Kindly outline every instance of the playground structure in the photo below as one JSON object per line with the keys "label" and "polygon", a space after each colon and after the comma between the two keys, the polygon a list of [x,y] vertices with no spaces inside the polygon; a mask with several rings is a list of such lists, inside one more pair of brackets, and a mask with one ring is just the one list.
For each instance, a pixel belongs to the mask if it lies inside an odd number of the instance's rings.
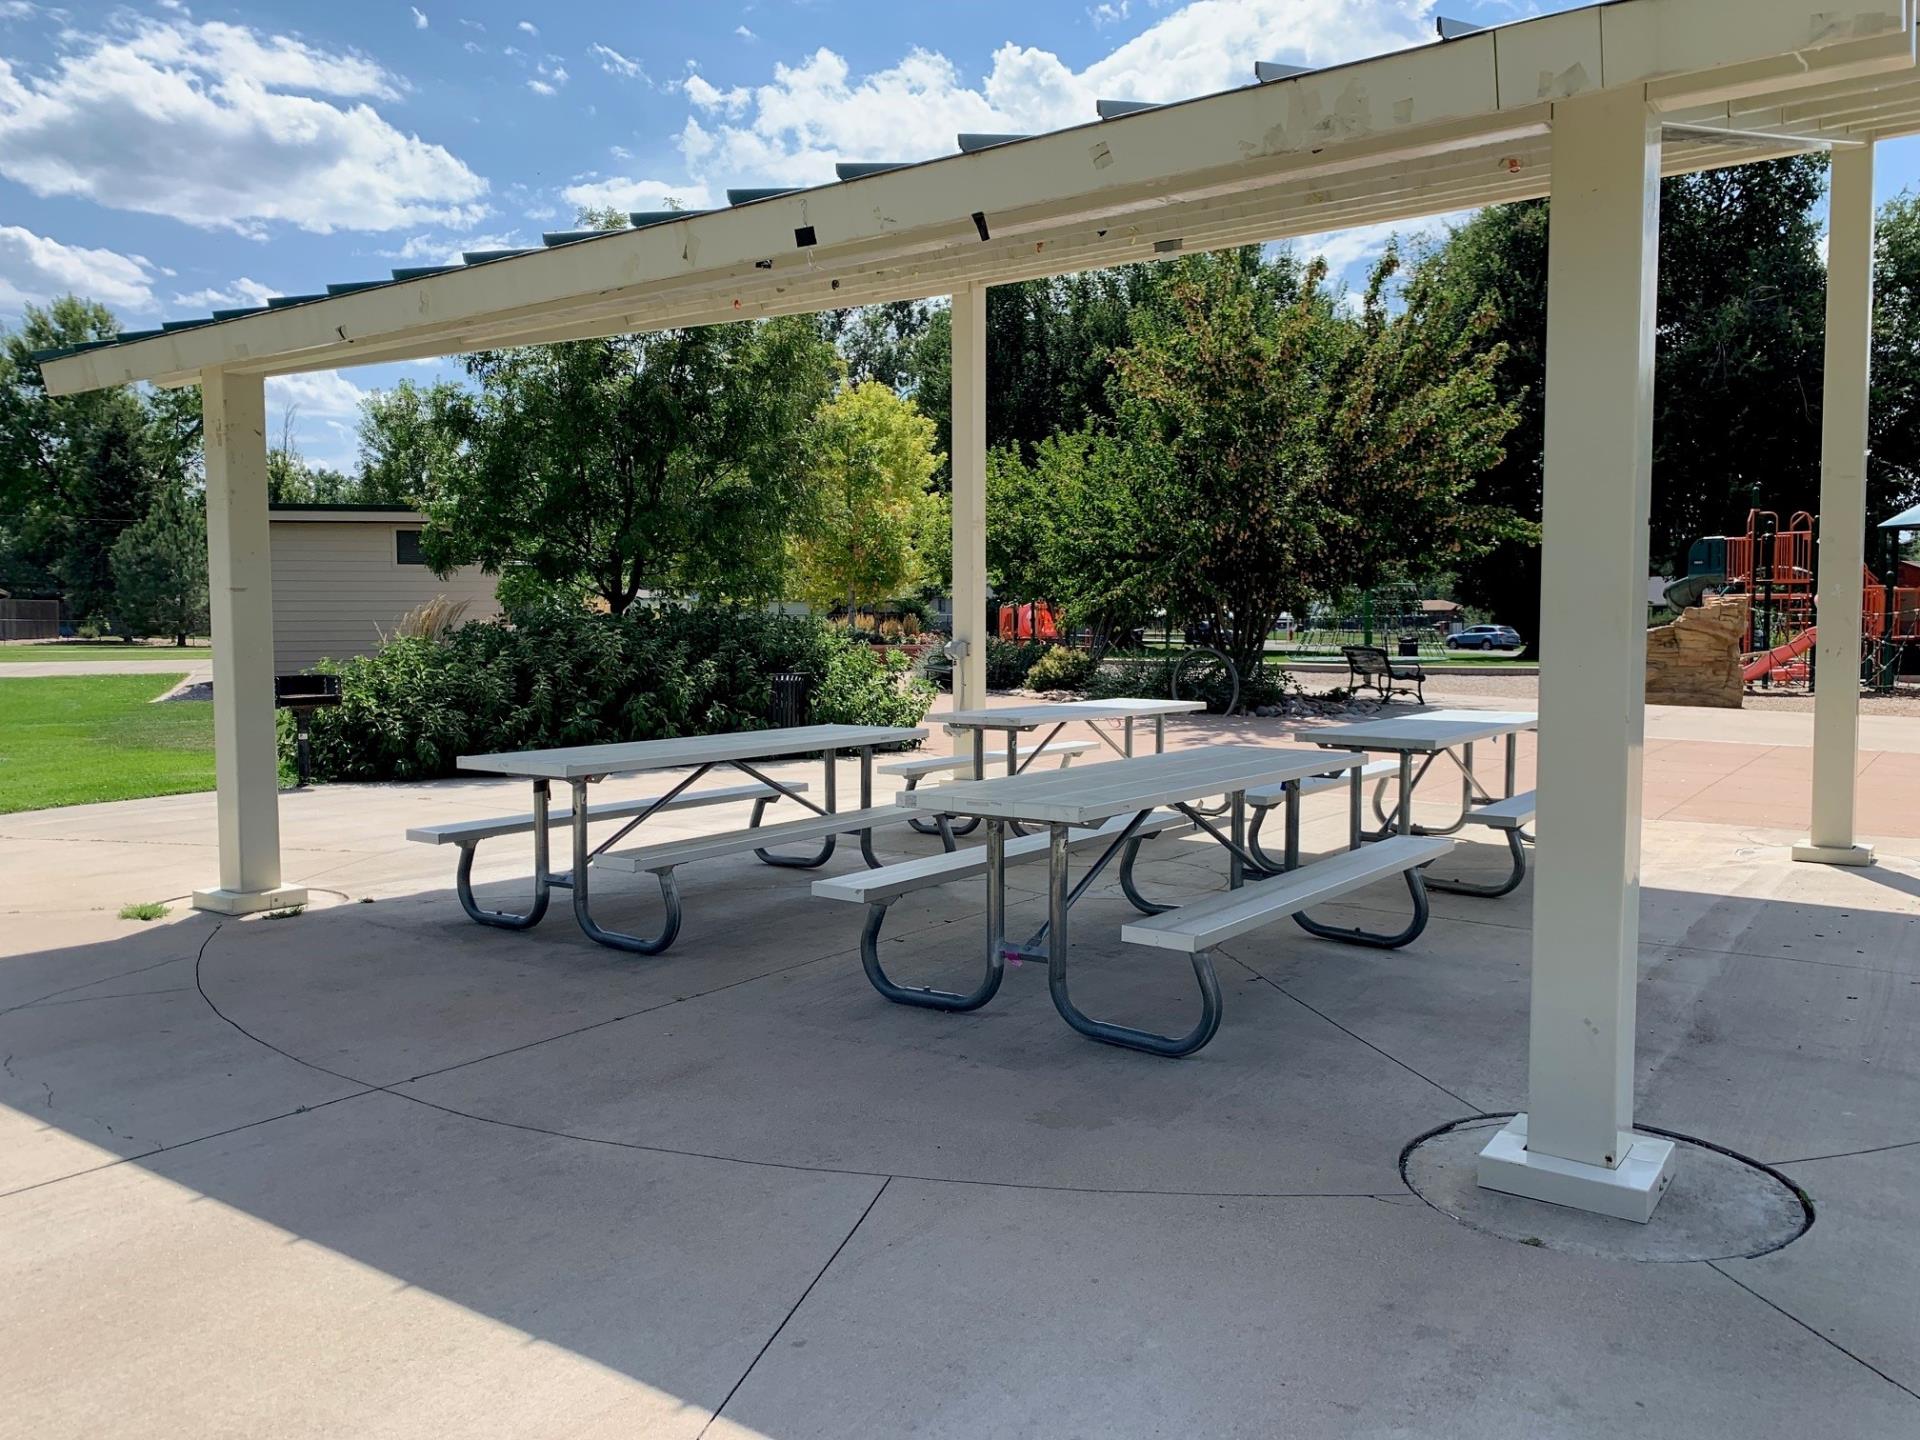
{"label": "playground structure", "polygon": [[[1666,588],[1667,603],[1677,611],[1689,610],[1711,594],[1743,595],[1749,601],[1741,660],[1743,682],[1750,684],[1811,684],[1813,677],[1813,651],[1817,635],[1817,519],[1806,511],[1794,512],[1783,527],[1776,512],[1755,509],[1749,513],[1745,536],[1710,536],[1695,542],[1689,553],[1688,575]],[[1907,647],[1920,644],[1920,565],[1900,557],[1900,537],[1908,532],[1899,515],[1881,527],[1889,539],[1884,567],[1886,579],[1863,567],[1861,679],[1865,683],[1889,691],[1899,676]]]}

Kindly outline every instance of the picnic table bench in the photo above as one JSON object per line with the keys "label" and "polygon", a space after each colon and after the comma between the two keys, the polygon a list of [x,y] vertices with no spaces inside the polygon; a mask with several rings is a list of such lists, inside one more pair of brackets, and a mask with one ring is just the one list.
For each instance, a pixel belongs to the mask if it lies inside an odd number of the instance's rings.
{"label": "picnic table bench", "polygon": [[[1366,753],[1384,752],[1395,757],[1367,768],[1399,773],[1399,796],[1394,816],[1388,817],[1380,800],[1387,780],[1375,791],[1374,808],[1382,827],[1366,838],[1381,839],[1396,831],[1402,835],[1452,835],[1471,825],[1503,833],[1511,861],[1508,874],[1498,882],[1486,883],[1428,875],[1429,889],[1493,899],[1513,892],[1524,880],[1527,862],[1523,844],[1532,840],[1526,828],[1534,819],[1534,795],[1516,791],[1518,734],[1537,728],[1537,713],[1457,709],[1396,716],[1295,732],[1297,737],[1320,745]],[[1443,756],[1459,770],[1462,780],[1460,816],[1445,827],[1417,826],[1411,818],[1412,795],[1435,763]],[[1480,784],[1474,765],[1475,744],[1491,740],[1504,741],[1504,795],[1496,798]]]}
{"label": "picnic table bench", "polygon": [[[736,733],[459,757],[457,768],[525,778],[533,784],[532,814],[410,829],[409,840],[461,846],[458,886],[462,907],[476,923],[516,930],[530,929],[544,918],[552,888],[570,890],[576,922],[589,939],[625,952],[652,955],[665,951],[680,933],[683,912],[674,872],[683,864],[750,852],[767,865],[815,869],[831,858],[839,835],[855,834],[870,868],[882,865],[872,848],[873,831],[907,823],[909,815],[896,807],[872,805],[874,750],[925,738],[923,728],[846,725],[816,725]],[[482,839],[531,832],[534,842],[534,901],[526,913],[484,909],[473,898],[470,881],[473,852]],[[649,937],[605,929],[592,916],[589,876],[595,865],[615,871],[656,875],[665,911],[661,930]],[[664,812],[741,800],[753,801],[752,818],[744,829],[623,851],[612,848],[646,821]],[[688,772],[661,795],[597,806],[588,804],[588,787],[613,776],[668,770]],[[824,769],[824,804],[807,799],[807,784],[775,780],[759,768],[770,761],[802,755],[819,756]],[[859,808],[844,813],[837,808],[836,755],[850,749],[860,757]],[[550,870],[549,829],[555,821],[569,825],[572,841],[572,869],[559,875]],[[740,771],[752,784],[707,791],[691,788],[721,766]],[[811,815],[773,825],[761,824],[766,806],[784,798]],[[572,788],[572,804],[556,814],[549,810],[551,784],[557,779]],[[615,834],[594,847],[588,834],[591,822],[625,819]],[[771,846],[819,841],[819,850],[802,856],[775,852]]]}
{"label": "picnic table bench", "polygon": [[[1450,847],[1451,841],[1416,837],[1341,853],[1333,870],[1322,860],[1276,876],[1246,846],[1246,792],[1319,777],[1330,768],[1324,752],[1243,746],[1216,746],[1095,768],[964,782],[897,798],[901,805],[981,818],[987,825],[986,854],[937,866],[915,861],[869,874],[864,887],[816,884],[816,894],[869,903],[868,933],[875,940],[885,905],[916,888],[983,872],[987,879],[987,940],[984,973],[971,993],[903,987],[886,976],[871,945],[862,943],[869,978],[882,995],[897,1003],[949,1011],[979,1009],[997,994],[1007,958],[1043,960],[1048,964],[1049,992],[1057,1011],[1075,1031],[1095,1040],[1170,1058],[1192,1054],[1210,1041],[1221,1023],[1222,997],[1209,951],[1225,938],[1286,917],[1320,938],[1377,946],[1403,946],[1419,934],[1429,918],[1420,868]],[[1116,856],[1122,856],[1121,889],[1136,910],[1162,918],[1150,928],[1126,927],[1120,938],[1133,942],[1189,952],[1201,1003],[1200,1019],[1185,1035],[1169,1035],[1089,1017],[1073,1002],[1069,982],[1068,913]],[[1175,826],[1202,832],[1229,852],[1228,895],[1173,908],[1141,895],[1130,874],[1140,846],[1150,835],[1172,834]],[[1412,922],[1393,934],[1326,926],[1309,918],[1305,910],[1394,874],[1402,874],[1415,904]],[[1005,872],[1009,858],[1037,857],[1043,841],[1049,858],[1048,919],[1028,941],[1014,944],[1006,936]],[[1202,798],[1227,795],[1229,824],[1225,831],[1198,807]],[[1068,857],[1080,848],[1099,851],[1081,879],[1069,886]],[[1008,838],[1008,827],[1020,822],[1046,827],[1046,834]]]}

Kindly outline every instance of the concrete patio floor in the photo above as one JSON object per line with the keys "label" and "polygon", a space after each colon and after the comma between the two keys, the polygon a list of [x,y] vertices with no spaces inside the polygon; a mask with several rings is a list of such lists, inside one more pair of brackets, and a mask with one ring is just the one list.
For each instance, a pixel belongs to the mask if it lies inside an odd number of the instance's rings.
{"label": "concrete patio floor", "polygon": [[[1853,872],[1789,864],[1797,751],[1757,732],[1751,744],[1659,738],[1650,745],[1639,1082],[1641,1120],[1773,1163],[1810,1194],[1818,1219],[1798,1242],[1761,1257],[1658,1264],[1596,1259],[1485,1235],[1427,1205],[1401,1182],[1401,1148],[1436,1125],[1524,1103],[1530,886],[1500,902],[1439,895],[1428,934],[1400,953],[1361,952],[1274,927],[1223,949],[1224,1028],[1200,1056],[1172,1063],[1087,1043],[1055,1017],[1039,967],[1018,968],[986,1011],[953,1018],[886,1005],[860,975],[857,908],[810,899],[803,876],[744,862],[688,870],[686,932],[665,958],[627,960],[584,940],[561,905],[532,936],[482,930],[458,914],[448,853],[403,843],[407,823],[522,808],[522,788],[489,782],[321,789],[284,798],[288,874],[315,887],[315,905],[294,919],[118,921],[122,902],[180,895],[211,873],[211,796],[0,817],[0,1435],[383,1436],[1583,1436],[1902,1437],[1920,1428],[1920,757],[1874,752],[1880,868]],[[1192,1005],[1183,965],[1114,943],[1125,904],[1106,886],[1076,912],[1080,993],[1095,1013],[1176,1023]],[[980,948],[978,887],[959,884],[895,907],[888,960],[907,976],[959,976]],[[1141,875],[1167,894],[1218,886],[1217,850],[1185,840],[1163,845]],[[511,842],[481,850],[482,896],[522,893],[526,856]],[[651,917],[642,887],[602,885],[609,922]],[[1339,804],[1315,801],[1308,846],[1338,843]],[[690,834],[734,821],[733,812],[694,811],[671,825]],[[1475,844],[1456,868],[1497,870],[1505,852]],[[1405,895],[1381,886],[1353,908],[1400,911]],[[924,854],[934,842],[894,831],[882,851]],[[1223,728],[1195,723],[1175,743],[1205,743]],[[1017,914],[1039,915],[1029,868]]]}

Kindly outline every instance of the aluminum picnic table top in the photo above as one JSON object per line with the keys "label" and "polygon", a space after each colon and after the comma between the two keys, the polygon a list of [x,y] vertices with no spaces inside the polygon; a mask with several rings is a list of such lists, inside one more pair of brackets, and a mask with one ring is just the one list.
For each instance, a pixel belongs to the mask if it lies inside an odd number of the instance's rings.
{"label": "aluminum picnic table top", "polygon": [[1109,699],[1035,703],[1026,705],[956,711],[946,719],[949,729],[981,729],[1028,730],[1062,722],[1138,719],[1193,713],[1205,710],[1205,702],[1122,697]]}
{"label": "aluminum picnic table top", "polygon": [[1355,750],[1427,753],[1538,728],[1537,712],[1503,711],[1445,710],[1416,714],[1386,717],[1327,727],[1304,728],[1293,733],[1295,739],[1330,748]]}
{"label": "aluminum picnic table top", "polygon": [[1241,745],[1225,745],[1142,757],[1127,762],[945,784],[931,790],[903,792],[897,802],[916,809],[968,816],[1082,826],[1099,824],[1116,816],[1225,793],[1269,786],[1326,772],[1328,761],[1322,750]]}
{"label": "aluminum picnic table top", "polygon": [[926,738],[925,728],[833,724],[734,732],[712,735],[458,757],[457,769],[537,779],[575,780],[591,776],[626,774],[699,765],[773,759],[836,750],[895,744]]}

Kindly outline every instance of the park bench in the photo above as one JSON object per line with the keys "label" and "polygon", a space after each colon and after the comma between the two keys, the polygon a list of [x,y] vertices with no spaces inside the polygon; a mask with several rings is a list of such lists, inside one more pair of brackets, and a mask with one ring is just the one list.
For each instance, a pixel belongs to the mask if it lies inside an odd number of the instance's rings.
{"label": "park bench", "polygon": [[[1447,852],[1454,842],[1443,837],[1397,836],[1317,860],[1300,868],[1126,924],[1121,931],[1122,942],[1177,951],[1199,959],[1214,947],[1286,917],[1317,937],[1390,949],[1408,944],[1423,932],[1430,914],[1421,868]],[[1395,874],[1403,875],[1414,904],[1414,917],[1404,930],[1390,935],[1321,925],[1303,913],[1309,908],[1338,898]]]}
{"label": "park bench", "polygon": [[[974,758],[970,755],[924,755],[879,766],[880,773],[905,778],[905,791],[914,791],[923,779],[931,776],[971,770]],[[1060,768],[1066,769],[1074,756],[1099,748],[1097,742],[1088,740],[1055,742],[1030,755],[1026,764],[1031,764],[1033,758],[1060,758]],[[990,771],[1004,767],[1008,754],[1003,750],[985,752],[982,764]],[[911,823],[913,829],[924,834],[938,833],[934,822],[916,818]],[[954,835],[970,834],[979,822],[975,818],[951,827]]]}
{"label": "park bench", "polygon": [[[469,917],[488,924],[500,924],[498,913],[483,910],[477,904],[471,888],[471,872],[476,848],[481,841],[534,832],[537,817],[531,813],[408,828],[407,841],[435,845],[455,844],[461,848],[455,884],[460,902]],[[652,796],[588,806],[586,813],[589,822],[634,818],[647,813],[683,810],[746,801],[755,802],[753,822],[756,826],[766,805],[780,799],[780,793],[769,785],[755,783],[681,794],[665,800]],[[564,830],[573,821],[572,809],[566,807],[549,810],[548,826]],[[787,785],[789,790],[803,793],[808,787],[803,781]]]}
{"label": "park bench", "polygon": [[1356,692],[1368,688],[1379,694],[1383,703],[1391,700],[1394,694],[1413,693],[1418,703],[1424,704],[1423,686],[1426,676],[1420,664],[1396,664],[1382,648],[1364,646],[1345,646],[1343,652],[1349,666],[1349,689]]}
{"label": "park bench", "polygon": [[1463,818],[1463,824],[1486,827],[1504,833],[1512,862],[1509,874],[1504,880],[1490,885],[1428,876],[1426,882],[1431,889],[1495,899],[1512,892],[1523,882],[1526,871],[1526,859],[1523,841],[1530,839],[1524,831],[1535,819],[1535,792],[1528,791],[1503,799],[1470,808]]}
{"label": "park bench", "polygon": [[[816,897],[868,905],[868,914],[861,938],[862,963],[869,980],[882,995],[898,1002],[939,1009],[968,1011],[986,1003],[998,986],[999,964],[991,965],[988,982],[971,995],[895,984],[886,974],[878,956],[878,937],[890,905],[907,894],[988,873],[988,849],[976,846],[812,882],[812,892]],[[1153,814],[1134,828],[1126,859],[1130,868],[1139,840],[1183,834],[1193,829],[1192,822],[1174,810]],[[1107,845],[1128,832],[1134,817],[1121,815],[1099,826],[1072,831],[1066,845],[1073,851]],[[1050,852],[1049,834],[1008,836],[1003,847],[1006,861],[1045,859]]]}

